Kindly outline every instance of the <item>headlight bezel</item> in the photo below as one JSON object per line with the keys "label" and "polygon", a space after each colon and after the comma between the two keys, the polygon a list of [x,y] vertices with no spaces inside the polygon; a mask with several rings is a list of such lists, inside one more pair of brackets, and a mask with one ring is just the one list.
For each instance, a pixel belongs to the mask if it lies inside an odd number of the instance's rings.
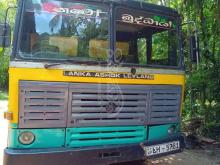
{"label": "headlight bezel", "polygon": [[[20,144],[25,145],[29,145],[33,144],[36,138],[34,134],[30,131],[23,131],[25,132],[21,132],[18,137],[18,140]],[[29,139],[24,139],[27,138]]]}

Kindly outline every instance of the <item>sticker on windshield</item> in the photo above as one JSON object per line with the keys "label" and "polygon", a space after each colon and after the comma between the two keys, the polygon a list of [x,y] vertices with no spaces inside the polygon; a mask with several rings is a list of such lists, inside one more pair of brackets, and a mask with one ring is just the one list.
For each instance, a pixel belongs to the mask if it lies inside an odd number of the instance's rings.
{"label": "sticker on windshield", "polygon": [[41,10],[40,11],[62,15],[82,17],[99,18],[107,18],[108,16],[108,12],[107,12],[102,9],[97,7],[98,6],[93,6],[79,3],[75,3],[63,2],[62,6],[60,3],[61,2],[58,2],[54,1],[56,2],[51,2],[41,3],[40,5]]}
{"label": "sticker on windshield", "polygon": [[129,14],[123,14],[121,18],[121,21],[127,23],[135,24],[140,25],[152,26],[156,26],[158,27],[171,29],[173,26],[172,22],[170,21],[167,22],[155,20],[154,18],[150,18],[141,16],[135,17]]}
{"label": "sticker on windshield", "polygon": [[171,29],[176,28],[176,24],[172,21],[167,18],[163,17],[164,16],[153,15],[149,13],[143,12],[134,12],[132,13],[126,10],[122,10],[124,9],[118,11],[117,20],[118,21],[125,23],[137,25],[142,26],[148,26],[162,28],[167,29]]}

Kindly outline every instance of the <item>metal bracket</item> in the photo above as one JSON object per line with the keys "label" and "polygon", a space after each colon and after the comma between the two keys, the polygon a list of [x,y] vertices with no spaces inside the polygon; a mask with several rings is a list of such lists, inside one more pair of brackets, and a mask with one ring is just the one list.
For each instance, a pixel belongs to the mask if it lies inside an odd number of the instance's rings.
{"label": "metal bracket", "polygon": [[9,120],[9,121],[13,120],[13,113],[11,112],[4,112],[4,119]]}
{"label": "metal bracket", "polygon": [[[195,40],[197,49],[198,47],[199,47],[198,42],[198,29],[195,21],[186,21],[188,22],[184,22],[182,25],[182,26],[187,25],[193,24],[194,28],[195,38],[196,42]],[[198,49],[196,52],[197,67],[197,71],[199,68],[199,54]]]}

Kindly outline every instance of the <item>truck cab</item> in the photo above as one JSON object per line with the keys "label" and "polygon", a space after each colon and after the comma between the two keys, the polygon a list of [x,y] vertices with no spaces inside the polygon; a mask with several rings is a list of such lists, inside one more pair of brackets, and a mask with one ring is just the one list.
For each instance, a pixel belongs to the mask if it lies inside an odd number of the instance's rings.
{"label": "truck cab", "polygon": [[9,103],[8,112],[5,112],[5,117],[9,122],[8,146],[5,150],[4,165],[21,165],[25,164],[36,165],[86,165],[90,164],[101,165],[134,161],[144,160],[180,152],[184,149],[184,140],[180,130],[183,99],[185,83],[185,75],[183,63],[183,54],[181,34],[181,17],[174,9],[133,0],[86,0],[82,1],[72,0],[19,0],[18,6],[9,71]]}

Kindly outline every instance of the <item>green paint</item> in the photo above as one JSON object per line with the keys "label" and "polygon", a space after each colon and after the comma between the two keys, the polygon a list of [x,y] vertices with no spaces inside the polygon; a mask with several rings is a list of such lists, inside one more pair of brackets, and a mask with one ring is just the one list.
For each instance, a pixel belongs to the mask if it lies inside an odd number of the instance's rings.
{"label": "green paint", "polygon": [[179,124],[169,124],[165,125],[153,126],[149,127],[149,132],[148,139],[149,141],[158,140],[164,139],[169,137],[171,135],[168,133],[168,129],[172,126],[174,125],[175,127],[176,125],[176,132],[174,133],[178,133],[180,130]]}
{"label": "green paint", "polygon": [[9,128],[18,128],[18,124],[16,123],[10,123],[9,126]]}
{"label": "green paint", "polygon": [[[77,128],[67,128],[65,133],[65,129],[9,129],[8,146],[10,148],[21,148],[25,149],[32,148],[34,149],[39,148],[57,148],[65,146],[71,148],[86,147],[108,145],[131,144],[145,142],[147,136],[147,132],[146,127],[142,126],[132,126],[130,127],[99,127]],[[166,124],[168,125],[153,126],[149,127],[149,136],[148,140],[150,141],[155,140],[159,140],[164,139],[170,136],[167,130],[173,125],[177,126],[176,133],[179,132],[179,124]],[[25,145],[21,144],[18,140],[20,133],[29,131],[35,135],[35,141],[29,145]],[[11,127],[16,127],[16,124],[12,124]]]}
{"label": "green paint", "polygon": [[[8,144],[8,148],[34,148],[32,149],[41,148],[50,148],[63,147],[65,142],[65,129],[9,129]],[[35,136],[35,140],[32,144],[28,145],[24,145],[19,142],[18,140],[19,134],[23,132],[28,132],[26,131],[32,132]]]}
{"label": "green paint", "polygon": [[66,138],[66,146],[69,147],[88,147],[93,146],[110,145],[125,144],[140,143],[145,141],[146,139],[146,128],[143,126],[135,126],[133,127],[98,127],[78,128],[69,128],[67,129]]}

